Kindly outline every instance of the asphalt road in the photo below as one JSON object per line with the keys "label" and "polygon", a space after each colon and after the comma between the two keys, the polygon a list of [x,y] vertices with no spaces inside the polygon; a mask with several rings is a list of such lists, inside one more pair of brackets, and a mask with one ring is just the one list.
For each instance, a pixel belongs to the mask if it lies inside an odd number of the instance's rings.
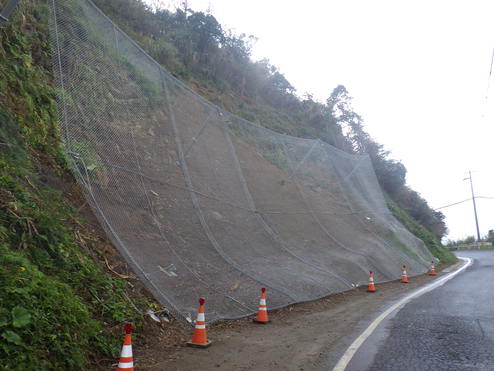
{"label": "asphalt road", "polygon": [[464,271],[443,285],[411,301],[395,314],[383,322],[361,347],[347,367],[346,371],[396,371],[459,370],[463,371],[494,370],[494,251],[461,251],[456,255],[473,258],[473,264]]}

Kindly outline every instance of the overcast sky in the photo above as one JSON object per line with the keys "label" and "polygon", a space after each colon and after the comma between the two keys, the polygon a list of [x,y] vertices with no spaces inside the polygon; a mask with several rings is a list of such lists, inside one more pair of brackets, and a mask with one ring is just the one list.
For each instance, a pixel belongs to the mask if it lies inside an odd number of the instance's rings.
{"label": "overcast sky", "polygon": [[[486,96],[491,59],[494,45],[494,1],[422,1],[320,0],[316,1],[260,0],[188,0],[189,7],[197,11],[210,9],[222,26],[238,33],[252,34],[258,38],[253,51],[254,59],[269,58],[296,88],[299,95],[310,92],[319,100],[324,102],[336,85],[343,84],[354,98],[354,109],[365,119],[367,132],[392,153],[391,157],[404,163],[408,170],[407,183],[426,199],[433,208],[470,198],[470,184],[463,180],[471,169],[476,195],[494,197],[494,170],[492,164],[494,153],[494,81],[488,100]],[[468,202],[443,210],[450,232],[448,238],[455,239],[476,234],[472,203]],[[494,199],[477,199],[481,235],[494,228]],[[179,0],[163,1],[171,7],[179,5]]]}

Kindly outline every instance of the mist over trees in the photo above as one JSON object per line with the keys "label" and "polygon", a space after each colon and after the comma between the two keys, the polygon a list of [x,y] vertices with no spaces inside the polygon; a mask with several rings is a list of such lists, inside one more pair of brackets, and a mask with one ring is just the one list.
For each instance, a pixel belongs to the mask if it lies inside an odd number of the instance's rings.
{"label": "mist over trees", "polygon": [[406,184],[406,167],[400,162],[392,159],[384,146],[372,139],[365,129],[364,119],[352,109],[352,96],[342,84],[332,89],[328,87],[328,99],[323,103],[314,100],[312,95],[306,93],[303,97],[298,96],[296,90],[279,70],[266,59],[259,61],[251,61],[251,51],[256,39],[253,35],[237,34],[224,29],[212,15],[191,10],[185,0],[175,12],[162,8],[159,0],[151,7],[140,0],[94,0],[98,7],[117,18],[119,24],[129,34],[154,58],[176,76],[216,104],[245,118],[282,133],[307,138],[318,138],[348,153],[370,155],[380,185],[389,197],[440,240],[447,232],[443,214],[430,208],[426,201]]}

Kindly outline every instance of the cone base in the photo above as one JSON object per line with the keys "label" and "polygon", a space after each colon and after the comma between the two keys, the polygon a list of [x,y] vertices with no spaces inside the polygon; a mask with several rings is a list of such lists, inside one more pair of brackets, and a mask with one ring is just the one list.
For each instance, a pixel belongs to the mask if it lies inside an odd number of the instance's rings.
{"label": "cone base", "polygon": [[378,291],[375,289],[369,289],[366,291],[372,293]]}
{"label": "cone base", "polygon": [[409,283],[409,281],[403,281],[402,279],[401,283]]}
{"label": "cone base", "polygon": [[256,319],[253,319],[253,322],[259,324],[264,324],[264,325],[272,322],[271,320],[265,321],[260,321]]}
{"label": "cone base", "polygon": [[186,345],[190,347],[199,348],[206,348],[208,347],[213,343],[209,340],[207,340],[205,344],[201,343],[195,343],[191,341],[187,342]]}
{"label": "cone base", "polygon": [[429,273],[430,276],[436,276],[436,273]]}

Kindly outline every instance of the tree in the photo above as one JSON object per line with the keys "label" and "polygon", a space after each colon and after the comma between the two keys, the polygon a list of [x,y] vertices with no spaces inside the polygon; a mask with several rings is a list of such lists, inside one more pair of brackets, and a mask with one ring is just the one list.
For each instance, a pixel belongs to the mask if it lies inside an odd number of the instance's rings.
{"label": "tree", "polygon": [[[368,154],[371,160],[381,187],[399,206],[403,208],[415,219],[441,240],[447,231],[444,215],[430,208],[426,201],[416,192],[406,186],[406,167],[399,161],[389,158],[389,151],[385,150],[383,146],[372,139],[365,129],[362,117],[353,110],[352,103],[352,98],[343,85],[338,85],[332,92],[326,102],[327,108],[344,135],[347,147],[341,145],[338,147],[351,152],[361,154]],[[319,120],[315,123],[320,125]]]}
{"label": "tree", "polygon": [[347,90],[343,85],[338,85],[333,91],[326,102],[327,106],[330,111],[350,143],[355,153],[363,154],[367,152],[367,145],[371,140],[370,136],[364,130],[362,117],[353,110],[352,104],[352,99]]}
{"label": "tree", "polygon": [[201,12],[192,12],[190,16],[187,19],[190,37],[193,50],[194,65],[206,66],[205,70],[208,71],[213,58],[218,52],[219,45],[223,44],[224,36],[221,26],[212,15],[207,15]]}
{"label": "tree", "polygon": [[104,10],[116,17],[122,27],[130,32],[147,51],[174,74],[185,80],[189,79],[214,91],[233,99],[219,99],[224,109],[243,111],[245,105],[256,105],[261,108],[256,113],[256,117],[265,124],[272,123],[274,129],[288,134],[320,139],[348,153],[369,154],[381,187],[399,206],[405,209],[418,221],[439,238],[445,234],[444,215],[431,209],[420,195],[406,186],[406,168],[401,162],[390,158],[389,153],[366,132],[363,118],[352,108],[352,98],[345,86],[339,85],[332,91],[325,103],[315,101],[311,95],[307,95],[302,99],[297,96],[295,89],[284,75],[266,59],[259,61],[251,61],[251,51],[256,38],[245,34],[237,35],[229,30],[225,30],[210,13],[194,12],[187,0],[174,0],[181,5],[173,11],[165,9],[163,0],[152,0],[148,3],[140,0],[117,0],[111,1],[93,0]]}
{"label": "tree", "polygon": [[488,235],[487,236],[486,241],[491,242],[492,245],[494,245],[494,230],[492,229],[488,231]]}
{"label": "tree", "polygon": [[362,117],[353,111],[352,103],[352,99],[347,90],[343,85],[338,85],[331,94],[326,103],[329,110],[344,134],[353,152],[361,154],[367,153],[370,157],[377,175],[379,181],[384,190],[391,195],[397,194],[405,184],[406,180],[406,168],[401,162],[394,160],[388,158],[389,152],[384,150],[383,146],[372,139],[369,134],[365,131]]}

